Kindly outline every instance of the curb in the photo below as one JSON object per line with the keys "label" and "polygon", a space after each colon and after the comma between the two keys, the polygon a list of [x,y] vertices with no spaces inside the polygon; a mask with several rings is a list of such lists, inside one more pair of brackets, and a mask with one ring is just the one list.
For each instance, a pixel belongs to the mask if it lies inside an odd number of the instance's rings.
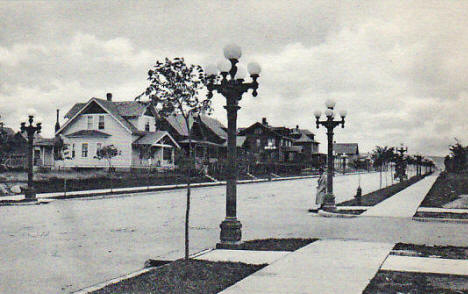
{"label": "curb", "polygon": [[[70,293],[75,294],[87,294],[101,289],[107,286],[121,282],[121,281],[129,279],[140,275],[148,272],[156,268],[158,268],[166,266],[172,263],[172,262],[167,263],[167,264],[155,267],[149,267],[138,270],[122,276],[93,285]],[[196,253],[190,255],[190,258],[195,258],[199,256],[203,255],[213,250],[212,248],[208,248]]]}
{"label": "curb", "polygon": [[[99,196],[114,195],[118,195],[132,193],[141,193],[163,191],[167,191],[181,189],[185,189],[187,186],[187,184],[177,184],[173,185],[169,185],[148,187],[136,187],[118,188],[114,188],[111,193],[109,189],[95,190],[95,192],[92,192],[94,190],[83,190],[86,191],[90,191],[89,193],[83,194],[79,194],[80,191],[72,191],[68,192],[66,196],[62,195],[57,195],[57,193],[64,193],[62,192],[57,192],[45,193],[42,195],[38,194],[38,198],[43,199],[49,199],[62,200],[78,198],[82,198]],[[193,188],[203,187],[220,186],[226,185],[226,181],[219,181],[217,182],[212,182],[192,183],[191,186]],[[311,175],[309,176],[301,176],[278,178],[272,179],[272,181],[298,180],[299,179],[316,178],[316,175]],[[270,181],[267,179],[258,179],[254,180],[241,180],[237,181],[237,184],[248,184],[266,182]],[[47,194],[55,194],[55,196],[47,196]]]}
{"label": "curb", "polygon": [[458,219],[444,218],[440,218],[422,217],[413,217],[411,218],[415,221],[424,222],[432,222],[451,223],[468,223],[468,219]]}
{"label": "curb", "polygon": [[356,217],[360,215],[345,214],[332,212],[331,212],[320,210],[319,210],[317,214],[320,216],[325,217],[345,218],[354,218]]}

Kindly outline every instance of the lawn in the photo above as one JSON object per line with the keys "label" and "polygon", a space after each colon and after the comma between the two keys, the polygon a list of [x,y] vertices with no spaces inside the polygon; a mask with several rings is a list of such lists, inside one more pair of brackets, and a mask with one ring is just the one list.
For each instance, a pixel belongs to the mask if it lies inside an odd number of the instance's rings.
{"label": "lawn", "polygon": [[400,182],[390,186],[377,190],[361,196],[361,200],[360,203],[357,199],[353,199],[339,203],[338,206],[373,206],[392,196],[406,188],[424,178],[420,176],[415,176],[406,181]]}
{"label": "lawn", "polygon": [[446,172],[440,174],[433,185],[423,201],[420,207],[437,207],[441,208],[445,205],[460,198],[460,195],[468,194],[468,173],[463,173],[459,174],[453,173],[444,173]]}
{"label": "lawn", "polygon": [[377,273],[363,292],[365,294],[372,294],[376,293],[385,294],[406,293],[417,294],[453,294],[468,293],[468,276],[444,275],[440,274],[420,273],[408,272],[386,271],[381,270]]}
{"label": "lawn", "polygon": [[[95,294],[118,293],[202,293],[206,294],[217,293],[227,288],[240,280],[261,269],[267,265],[251,265],[242,263],[222,262],[214,262],[191,259],[187,261],[181,260],[159,266],[147,273],[105,287],[92,293]],[[291,239],[271,239],[253,240],[244,242],[240,249],[244,250],[275,251],[294,251],[317,240],[313,239],[289,238]],[[156,265],[159,262],[149,262],[148,264]]]}
{"label": "lawn", "polygon": [[442,246],[434,246],[420,245],[401,243],[397,243],[392,250],[392,254],[398,255],[409,256],[430,257],[438,257],[448,259],[468,259],[468,247]]}
{"label": "lawn", "polygon": [[174,294],[183,293],[206,294],[217,293],[260,269],[266,265],[251,265],[242,263],[222,262],[215,262],[196,260],[178,260],[174,262],[154,269],[144,274],[105,287],[99,290],[92,292],[93,294],[120,293],[170,293]]}

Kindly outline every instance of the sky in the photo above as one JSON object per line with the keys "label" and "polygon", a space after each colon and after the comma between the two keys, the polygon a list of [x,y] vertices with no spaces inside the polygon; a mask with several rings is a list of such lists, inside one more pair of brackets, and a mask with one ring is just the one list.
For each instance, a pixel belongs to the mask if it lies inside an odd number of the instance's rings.
{"label": "sky", "polygon": [[[246,92],[239,104],[238,127],[245,127],[266,117],[270,125],[303,128],[313,131],[320,142],[320,152],[326,153],[326,132],[324,128],[316,129],[313,111],[326,109],[324,103],[329,98],[337,101],[336,110],[347,109],[346,128],[335,128],[335,142],[358,143],[361,152],[371,151],[376,146],[398,146],[402,143],[409,147],[409,154],[446,155],[457,137],[466,146],[468,139],[467,123],[468,101],[468,1],[179,1],[161,1],[25,1],[0,1],[0,116],[7,126],[18,129],[21,121],[25,120],[28,109],[34,108],[43,122],[43,136],[52,137],[56,110],[60,108],[62,125],[64,115],[74,103],[87,101],[92,97],[105,98],[107,92],[113,93],[114,100],[132,100],[146,88],[148,71],[155,62],[164,58],[183,57],[189,63],[205,66],[223,59],[223,47],[230,42],[242,47],[241,64],[256,60],[262,67],[257,98]],[[213,98],[214,116],[226,125],[225,99],[217,93]]]}

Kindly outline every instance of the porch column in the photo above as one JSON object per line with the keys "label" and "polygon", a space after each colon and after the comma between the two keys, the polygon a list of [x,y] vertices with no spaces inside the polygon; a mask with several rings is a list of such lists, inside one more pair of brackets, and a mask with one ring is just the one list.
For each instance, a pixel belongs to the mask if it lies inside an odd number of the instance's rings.
{"label": "porch column", "polygon": [[42,152],[42,166],[45,166],[45,146],[41,146],[40,149],[41,154]]}

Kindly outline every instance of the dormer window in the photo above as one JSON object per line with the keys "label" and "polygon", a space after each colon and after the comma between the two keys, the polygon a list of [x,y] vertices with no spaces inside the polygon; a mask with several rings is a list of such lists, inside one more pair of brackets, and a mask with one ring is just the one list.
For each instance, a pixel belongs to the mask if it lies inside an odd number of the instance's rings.
{"label": "dormer window", "polygon": [[98,128],[99,129],[101,130],[105,128],[105,117],[104,115],[100,115],[99,117]]}

